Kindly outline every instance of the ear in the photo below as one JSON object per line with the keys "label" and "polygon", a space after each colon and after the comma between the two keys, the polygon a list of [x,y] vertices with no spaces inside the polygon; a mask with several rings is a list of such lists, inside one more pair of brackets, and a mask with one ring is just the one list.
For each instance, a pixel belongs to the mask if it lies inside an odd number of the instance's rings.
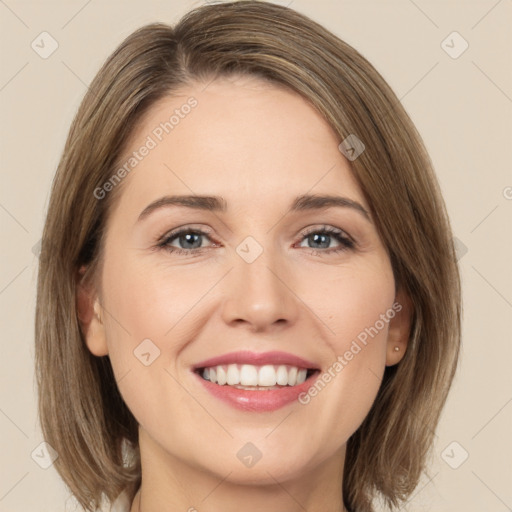
{"label": "ear", "polygon": [[82,277],[87,269],[84,265],[78,272],[78,283],[76,294],[76,300],[78,319],[87,346],[91,353],[96,356],[104,356],[108,354],[105,329],[102,318],[103,309],[100,303],[96,292],[90,285],[88,286],[82,282]]}
{"label": "ear", "polygon": [[403,290],[399,290],[396,295],[392,309],[396,315],[390,320],[389,324],[387,344],[386,355],[386,366],[392,366],[400,362],[404,356],[407,349],[410,332],[411,328],[413,312],[413,307],[411,299]]}

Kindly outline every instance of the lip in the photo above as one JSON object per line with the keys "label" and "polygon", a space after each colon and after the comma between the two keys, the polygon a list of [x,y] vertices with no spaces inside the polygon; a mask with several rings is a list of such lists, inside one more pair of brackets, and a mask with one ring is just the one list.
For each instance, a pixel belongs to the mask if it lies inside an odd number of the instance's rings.
{"label": "lip", "polygon": [[273,351],[261,353],[257,353],[249,351],[236,351],[202,361],[193,366],[193,371],[203,368],[226,364],[237,364],[266,365],[266,364],[295,366],[302,368],[318,370],[318,366],[314,363],[303,358],[295,355],[280,351]]}
{"label": "lip", "polygon": [[298,399],[300,394],[306,392],[314,383],[320,374],[318,370],[300,385],[292,386],[284,386],[280,389],[270,390],[255,391],[240,389],[227,385],[219,385],[204,379],[196,372],[192,373],[212,395],[233,407],[248,412],[268,412],[277,410],[294,402],[299,403]]}
{"label": "lip", "polygon": [[[267,412],[274,411],[294,402],[298,402],[299,395],[307,391],[313,384],[320,374],[318,365],[301,357],[284,352],[276,351],[261,353],[256,353],[249,351],[238,351],[205,360],[193,366],[193,375],[199,380],[206,390],[215,397],[237,409],[250,412]],[[292,386],[284,386],[280,389],[270,390],[246,390],[227,385],[218,385],[202,378],[198,370],[208,367],[229,364],[246,364],[259,365],[271,364],[276,365],[283,364],[316,371],[300,385]]]}

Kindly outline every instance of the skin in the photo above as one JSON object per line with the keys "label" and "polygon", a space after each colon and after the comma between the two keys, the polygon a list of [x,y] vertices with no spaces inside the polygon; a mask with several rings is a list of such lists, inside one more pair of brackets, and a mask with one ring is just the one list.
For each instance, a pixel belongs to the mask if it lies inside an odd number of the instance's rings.
{"label": "skin", "polygon": [[[108,219],[100,289],[80,290],[78,299],[88,349],[97,356],[109,355],[122,396],[139,423],[143,483],[130,511],[195,510],[213,512],[238,511],[241,502],[246,512],[266,510],[279,512],[344,510],[340,491],[347,440],[365,418],[377,394],[385,366],[399,363],[405,352],[410,325],[408,298],[396,292],[389,256],[371,219],[348,207],[286,213],[293,199],[302,194],[335,194],[351,199],[371,211],[350,170],[350,164],[337,147],[341,142],[319,113],[297,94],[250,77],[220,78],[208,85],[196,83],[158,102],[150,109],[129,141],[126,156],[139,148],[156,127],[193,95],[199,103],[124,179],[119,200]],[[240,411],[211,396],[191,372],[191,366],[201,360],[242,349],[258,352],[282,350],[311,360],[326,371],[364,329],[372,325],[398,300],[404,308],[306,406],[295,402],[276,411],[260,413]],[[178,206],[159,208],[139,222],[138,216],[150,202],[170,194],[222,195],[229,206],[226,212],[201,211]],[[194,242],[176,238],[169,245],[190,252],[201,243],[204,252],[194,256],[173,253],[164,248],[154,249],[162,236],[185,225],[210,232]],[[344,246],[331,235],[316,241],[304,231],[320,232],[324,226],[340,229],[355,241],[355,246],[336,253],[326,251]],[[147,367],[132,354],[142,340],[149,338],[159,348],[160,356]],[[249,235],[264,249],[252,264],[241,258],[235,248]],[[235,455],[249,441],[263,454],[254,467],[246,468]]]}

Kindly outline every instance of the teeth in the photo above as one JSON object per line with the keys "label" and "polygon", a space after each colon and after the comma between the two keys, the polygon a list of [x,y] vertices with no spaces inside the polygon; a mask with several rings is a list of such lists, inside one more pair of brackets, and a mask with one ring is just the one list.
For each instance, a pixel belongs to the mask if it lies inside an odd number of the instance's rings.
{"label": "teeth", "polygon": [[297,379],[298,369],[295,367],[290,367],[288,373],[288,384],[292,386],[297,384]]}
{"label": "teeth", "polygon": [[217,383],[220,385],[225,385],[227,381],[226,372],[222,366],[217,366],[215,370],[216,371],[216,375]]}
{"label": "teeth", "polygon": [[[275,386],[277,381],[276,371],[272,365],[265,365],[260,368],[258,377],[259,377],[258,381],[258,385],[263,386]],[[245,384],[241,383],[243,385]]]}
{"label": "teeth", "polygon": [[257,386],[259,379],[258,374],[258,370],[255,366],[249,365],[242,365],[240,373],[240,383],[246,386]]}
{"label": "teeth", "polygon": [[285,365],[280,365],[278,368],[276,375],[277,382],[275,382],[279,385],[288,385],[288,372]]}
{"label": "teeth", "polygon": [[232,364],[228,366],[227,371],[227,384],[230,385],[235,385],[240,383],[240,372],[236,364]]}
{"label": "teeth", "polygon": [[306,380],[307,374],[307,369],[284,365],[269,365],[257,366],[246,364],[241,365],[233,364],[221,365],[204,369],[202,373],[203,378],[217,384],[235,386],[242,389],[267,388],[278,389],[278,386],[293,386],[301,384]]}
{"label": "teeth", "polygon": [[300,384],[302,384],[306,379],[307,371],[306,369],[302,369],[298,371],[297,378],[297,385]]}

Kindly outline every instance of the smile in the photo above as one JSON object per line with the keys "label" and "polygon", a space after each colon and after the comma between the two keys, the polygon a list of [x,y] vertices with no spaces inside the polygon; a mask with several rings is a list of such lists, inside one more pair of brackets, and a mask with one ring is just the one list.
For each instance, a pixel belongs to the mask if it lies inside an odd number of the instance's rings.
{"label": "smile", "polygon": [[282,352],[255,353],[248,351],[241,351],[220,356],[200,362],[193,367],[193,373],[210,395],[237,409],[254,412],[267,412],[275,410],[298,401],[298,397],[302,392],[306,392],[320,373],[319,367],[312,362],[297,356]]}
{"label": "smile", "polygon": [[315,371],[295,366],[281,365],[267,365],[259,366],[248,364],[230,364],[228,365],[219,365],[199,370],[200,375],[204,379],[222,386],[224,385],[233,386],[238,389],[257,390],[267,390],[278,389],[285,386],[294,386],[302,384]]}

